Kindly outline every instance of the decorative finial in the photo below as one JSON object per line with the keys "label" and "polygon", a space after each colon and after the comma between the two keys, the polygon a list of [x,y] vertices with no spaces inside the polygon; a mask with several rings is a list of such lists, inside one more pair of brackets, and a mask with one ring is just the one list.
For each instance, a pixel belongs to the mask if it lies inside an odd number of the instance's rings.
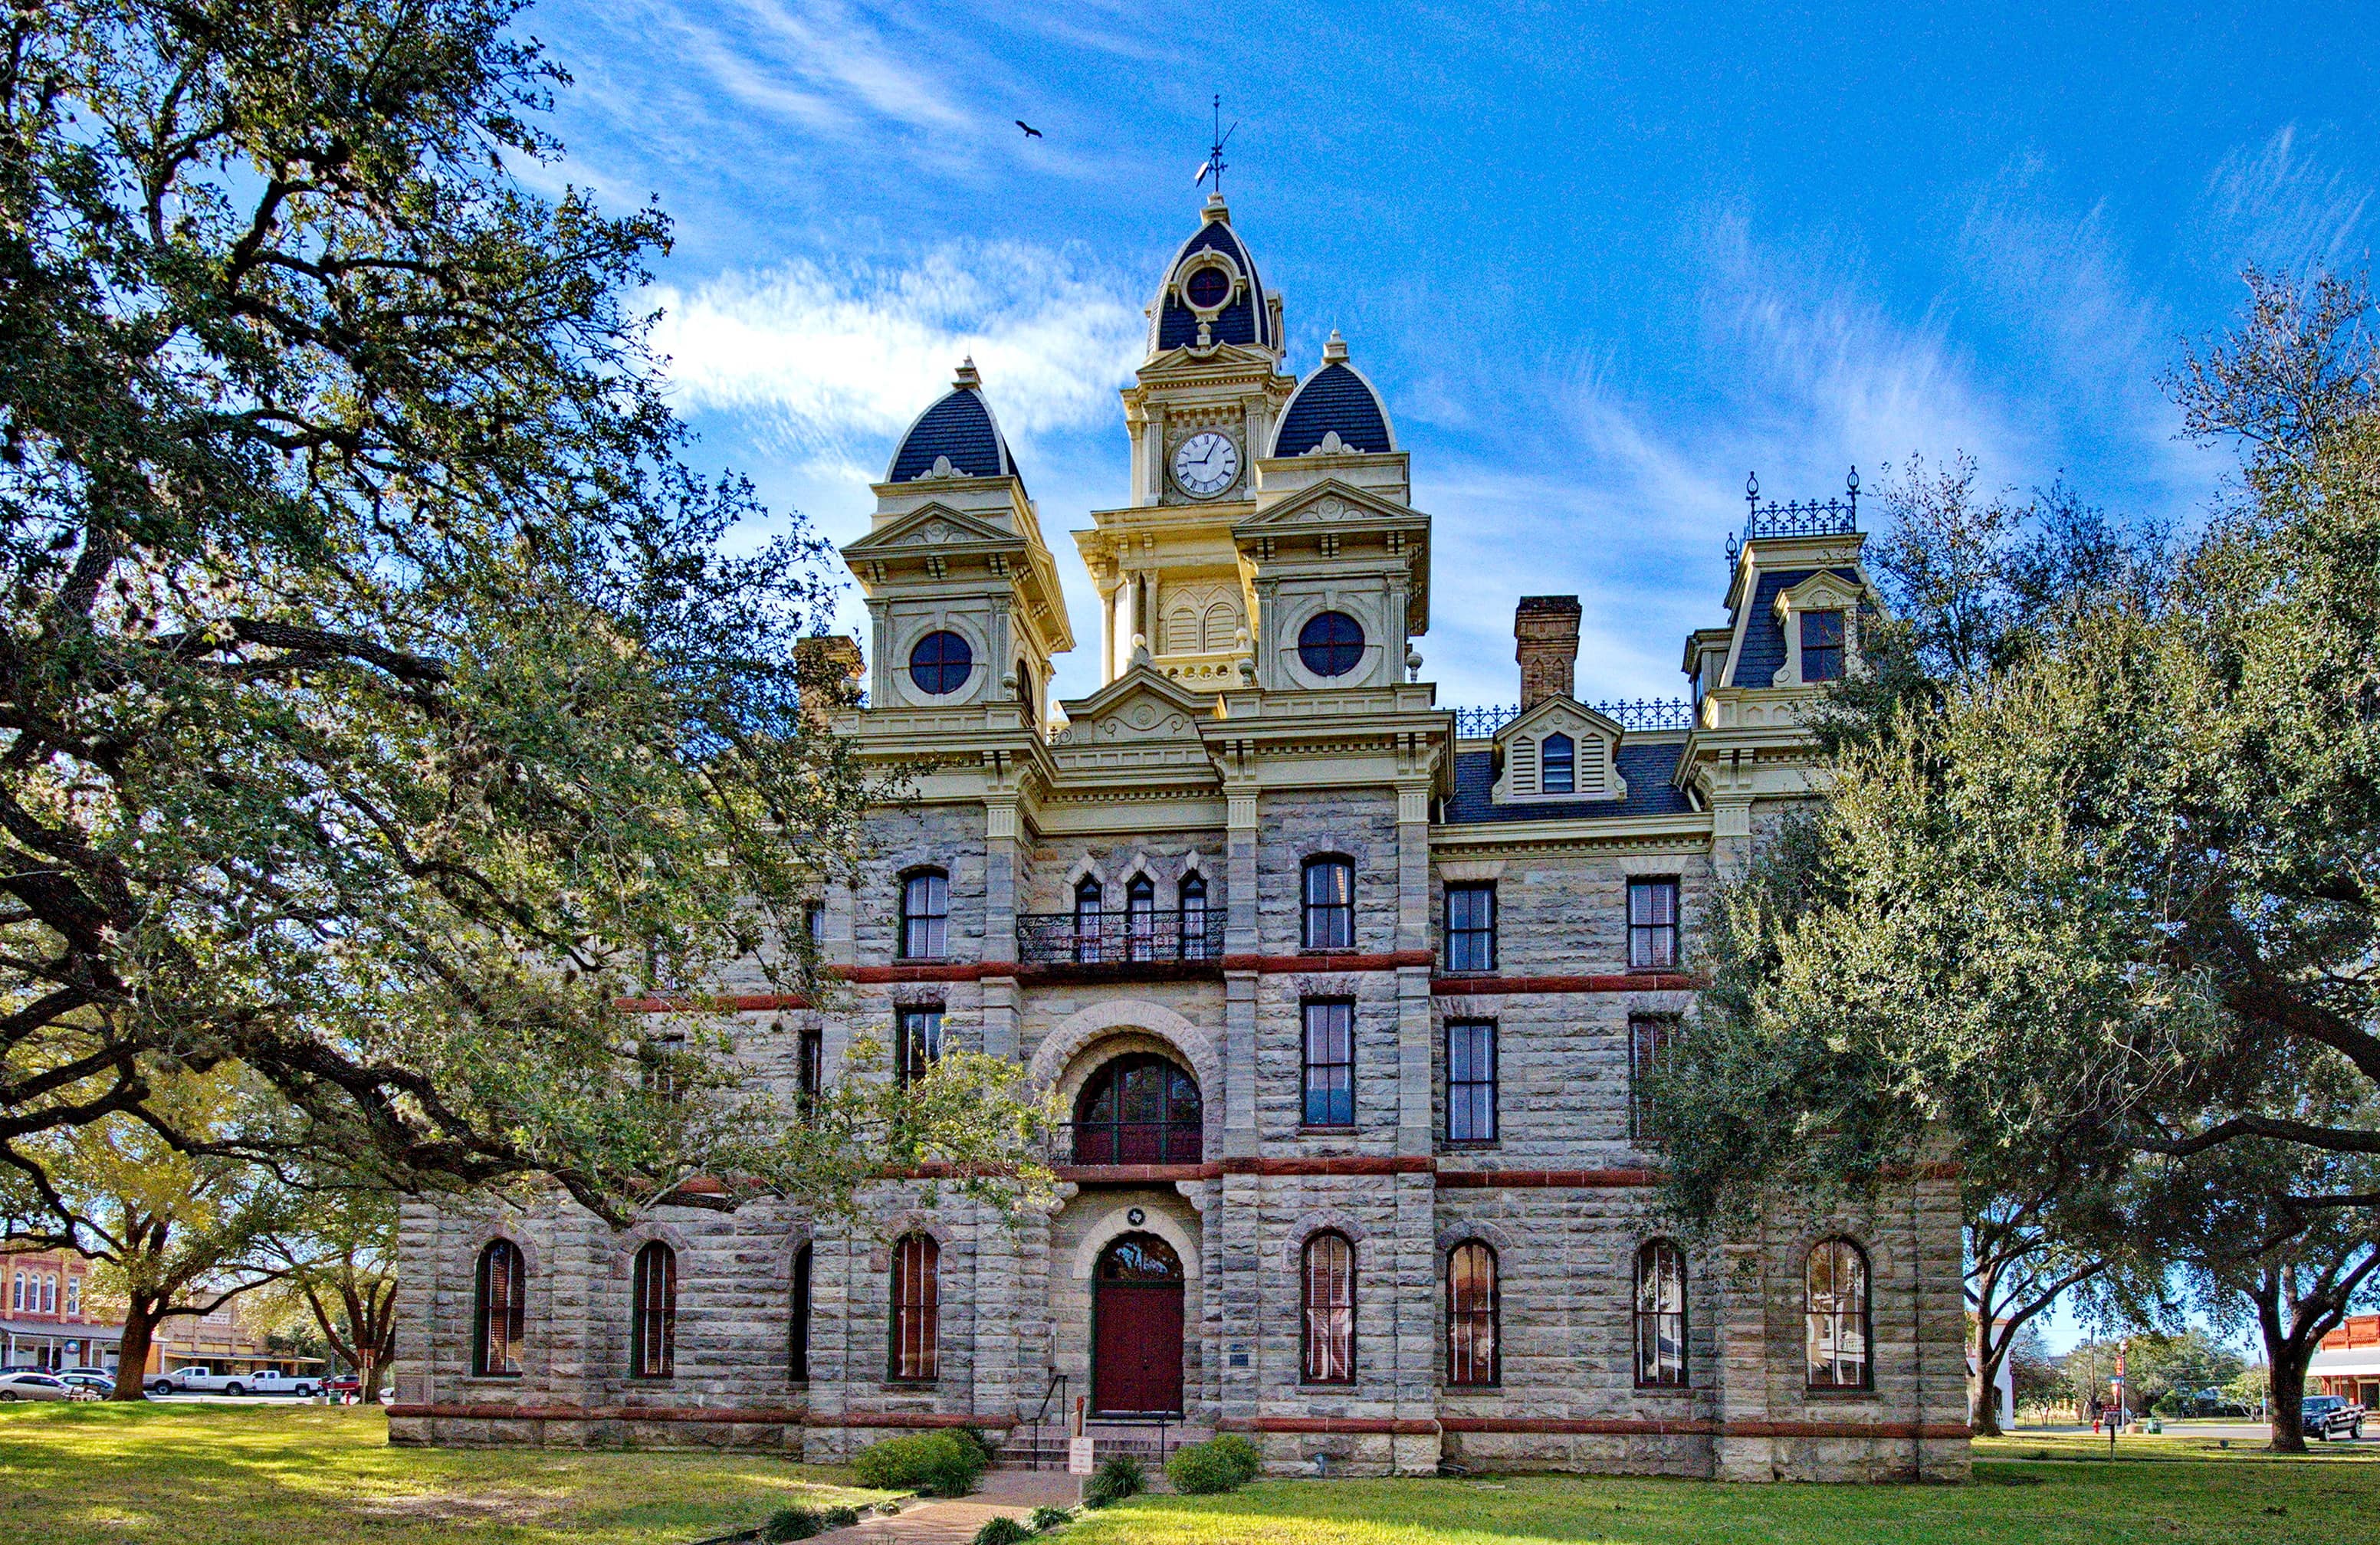
{"label": "decorative finial", "polygon": [[1344,340],[1339,330],[1333,328],[1324,346],[1322,356],[1324,363],[1343,362],[1348,356],[1348,350]]}
{"label": "decorative finial", "polygon": [[1851,498],[1855,501],[1860,489],[1860,478],[1854,463],[1850,471],[1847,479],[1847,490]]}
{"label": "decorative finial", "polygon": [[979,375],[970,355],[965,357],[955,372],[953,384],[954,390],[973,389],[980,386]]}
{"label": "decorative finial", "polygon": [[1748,474],[1746,487],[1746,496],[1748,500],[1756,501],[1759,490],[1759,487],[1755,471]]}
{"label": "decorative finial", "polygon": [[1419,671],[1424,662],[1423,658],[1417,649],[1410,648],[1405,659],[1410,682],[1417,682]]}
{"label": "decorative finial", "polygon": [[1221,209],[1220,176],[1226,166],[1223,154],[1228,140],[1236,128],[1236,121],[1229,130],[1221,127],[1220,115],[1220,93],[1213,97],[1213,113],[1214,135],[1208,156],[1201,165],[1194,181],[1194,186],[1204,185],[1211,176],[1213,187],[1207,207],[1210,211]]}

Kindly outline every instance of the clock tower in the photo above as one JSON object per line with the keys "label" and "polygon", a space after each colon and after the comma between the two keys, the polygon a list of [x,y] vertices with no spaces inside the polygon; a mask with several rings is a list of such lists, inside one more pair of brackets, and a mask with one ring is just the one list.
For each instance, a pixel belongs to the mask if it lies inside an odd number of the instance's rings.
{"label": "clock tower", "polygon": [[1094,528],[1074,534],[1103,602],[1102,682],[1113,682],[1145,646],[1154,668],[1193,691],[1214,692],[1240,685],[1238,664],[1252,654],[1253,591],[1245,580],[1232,527],[1257,511],[1257,462],[1269,449],[1281,416],[1298,383],[1282,370],[1281,300],[1266,289],[1219,193],[1205,202],[1199,229],[1176,251],[1149,305],[1147,356],[1123,397],[1132,446],[1130,501],[1123,507],[1093,512]]}

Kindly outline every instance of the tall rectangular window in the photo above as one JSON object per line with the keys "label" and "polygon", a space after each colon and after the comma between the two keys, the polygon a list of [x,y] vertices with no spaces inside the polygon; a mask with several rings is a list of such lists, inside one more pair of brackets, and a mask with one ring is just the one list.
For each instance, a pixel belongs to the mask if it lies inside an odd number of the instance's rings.
{"label": "tall rectangular window", "polygon": [[1673,970],[1679,961],[1679,883],[1676,878],[1633,878],[1628,888],[1629,966],[1635,970]]}
{"label": "tall rectangular window", "polygon": [[798,1042],[798,1092],[799,1107],[805,1116],[814,1113],[823,1092],[823,1031],[814,1026],[800,1031]]}
{"label": "tall rectangular window", "polygon": [[940,871],[927,871],[908,875],[902,884],[901,957],[912,960],[941,959],[948,954],[949,877]]}
{"label": "tall rectangular window", "polygon": [[65,1313],[69,1317],[79,1316],[80,1312],[80,1298],[81,1278],[70,1278],[67,1283]]}
{"label": "tall rectangular window", "polygon": [[891,1290],[891,1322],[888,1339],[888,1373],[894,1381],[933,1381],[939,1374],[939,1245],[929,1236],[913,1233],[897,1241],[892,1251]]}
{"label": "tall rectangular window", "polygon": [[1632,1141],[1647,1141],[1653,1135],[1651,1083],[1653,1075],[1667,1054],[1678,1022],[1674,1016],[1638,1014],[1630,1017],[1630,1122]]}
{"label": "tall rectangular window", "polygon": [[1345,1000],[1320,1000],[1303,1005],[1303,1123],[1309,1127],[1345,1127],[1354,1125],[1354,1077],[1353,1004]]}
{"label": "tall rectangular window", "polygon": [[1317,857],[1305,862],[1302,878],[1302,947],[1311,950],[1346,950],[1354,947],[1353,862],[1342,857]]}
{"label": "tall rectangular window", "polygon": [[943,1010],[939,1005],[904,1008],[897,1010],[897,1076],[903,1084],[923,1077],[941,1056]]}
{"label": "tall rectangular window", "polygon": [[1801,675],[1804,684],[1840,680],[1844,674],[1844,613],[1840,610],[1804,611],[1800,614]]}
{"label": "tall rectangular window", "polygon": [[1489,1142],[1497,1140],[1497,1026],[1493,1020],[1459,1020],[1447,1023],[1448,1141],[1454,1142]]}
{"label": "tall rectangular window", "polygon": [[1451,972],[1487,972],[1496,970],[1496,887],[1492,882],[1449,884],[1445,891],[1446,969]]}

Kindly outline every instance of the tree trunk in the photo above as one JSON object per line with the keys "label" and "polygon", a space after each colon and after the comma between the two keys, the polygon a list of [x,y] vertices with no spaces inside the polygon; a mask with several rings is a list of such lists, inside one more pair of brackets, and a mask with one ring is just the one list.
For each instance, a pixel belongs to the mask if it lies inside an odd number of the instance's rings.
{"label": "tree trunk", "polygon": [[1975,1436],[2000,1436],[1997,1375],[2012,1336],[2002,1338],[1995,1350],[1991,1317],[1986,1311],[1976,1314],[1971,1356],[1977,1370],[1971,1394],[1970,1428]]}
{"label": "tree trunk", "polygon": [[2267,1348],[2270,1381],[2270,1448],[2277,1452],[2301,1454],[2308,1452],[2301,1421],[2301,1402],[2310,1352],[2284,1344]]}
{"label": "tree trunk", "polygon": [[120,1401],[136,1401],[143,1398],[142,1384],[152,1345],[155,1327],[160,1320],[161,1302],[142,1295],[132,1295],[127,1305],[119,1347],[119,1358],[115,1386],[109,1398]]}

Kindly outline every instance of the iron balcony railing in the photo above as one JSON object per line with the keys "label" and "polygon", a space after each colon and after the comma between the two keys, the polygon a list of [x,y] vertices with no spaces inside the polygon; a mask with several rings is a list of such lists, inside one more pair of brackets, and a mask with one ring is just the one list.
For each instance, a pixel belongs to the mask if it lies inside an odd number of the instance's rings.
{"label": "iron balcony railing", "polygon": [[1196,908],[1170,911],[1107,911],[1020,915],[1017,921],[1018,960],[1029,964],[1118,964],[1216,960],[1223,955],[1224,918],[1220,909]]}
{"label": "iron balcony railing", "polygon": [[[1861,484],[1855,466],[1849,472],[1844,494],[1836,498],[1779,503],[1773,500],[1763,505],[1756,474],[1747,478],[1746,494],[1749,509],[1742,540],[1768,537],[1850,535],[1858,533],[1857,506]],[[1742,545],[1731,532],[1725,547],[1730,568],[1735,564]]]}
{"label": "iron balcony railing", "polygon": [[1201,1124],[1194,1120],[1179,1121],[1130,1121],[1078,1122],[1064,1125],[1059,1152],[1071,1154],[1070,1163],[1080,1165],[1199,1164],[1203,1158]]}
{"label": "iron balcony railing", "polygon": [[[1693,729],[1695,719],[1694,703],[1683,697],[1668,699],[1607,700],[1586,706],[1632,731],[1645,732]],[[1488,739],[1522,711],[1516,704],[1455,707],[1458,739]]]}

